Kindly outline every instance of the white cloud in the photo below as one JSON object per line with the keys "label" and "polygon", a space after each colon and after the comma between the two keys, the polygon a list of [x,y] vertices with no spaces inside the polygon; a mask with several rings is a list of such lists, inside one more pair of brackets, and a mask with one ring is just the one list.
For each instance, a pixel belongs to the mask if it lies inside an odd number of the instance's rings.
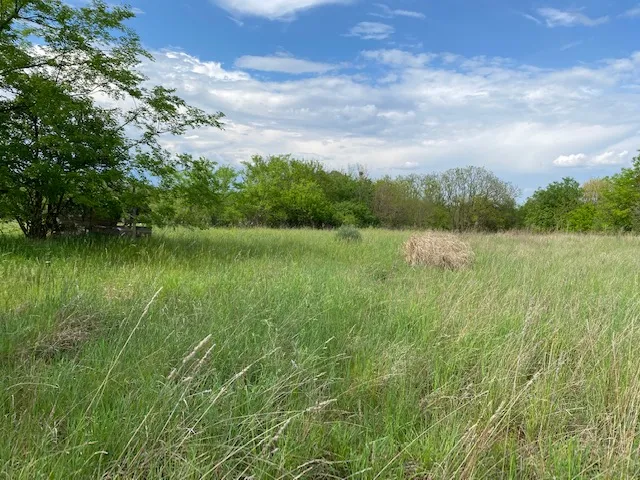
{"label": "white cloud", "polygon": [[228,16],[227,18],[228,18],[234,23],[238,26],[240,27],[244,26],[244,22],[232,16]]}
{"label": "white cloud", "polygon": [[387,4],[376,3],[375,6],[379,8],[379,12],[370,13],[370,15],[388,19],[400,16],[418,19],[425,19],[426,17],[423,13],[415,11],[400,9],[391,9]]}
{"label": "white cloud", "polygon": [[640,4],[638,4],[638,5],[626,11],[622,16],[630,18],[636,18],[640,17]]}
{"label": "white cloud", "polygon": [[286,56],[277,55],[273,56],[244,56],[237,59],[235,65],[237,68],[270,72],[279,72],[293,74],[316,73],[325,73],[338,68],[335,65],[310,61]]}
{"label": "white cloud", "polygon": [[386,24],[375,22],[361,22],[351,28],[347,36],[358,37],[365,40],[382,40],[391,36],[395,31],[394,27]]}
{"label": "white cloud", "polygon": [[165,138],[166,147],[233,163],[248,159],[253,154],[291,153],[297,156],[316,159],[338,169],[357,162],[367,165],[375,176],[415,165],[416,169],[430,170],[472,164],[486,167],[506,176],[550,171],[559,166],[597,167],[613,172],[630,159],[628,153],[640,148],[640,89],[631,88],[640,74],[640,54],[566,69],[541,69],[503,59],[461,57],[446,53],[418,55],[400,51],[373,50],[360,55],[359,62],[376,63],[377,67],[372,69],[329,71],[309,77],[270,80],[180,52],[171,51],[155,52],[156,62],[144,63],[144,70],[153,82],[175,89],[189,102],[210,111],[223,111],[227,116],[226,130],[205,129],[190,133],[189,138]]}
{"label": "white cloud", "polygon": [[562,155],[555,159],[553,163],[557,166],[564,167],[572,167],[584,165],[588,158],[586,154],[580,153],[581,154]]}
{"label": "white cloud", "polygon": [[210,0],[215,4],[231,13],[235,15],[242,15],[262,17],[272,20],[290,20],[294,18],[296,14],[302,11],[325,5],[334,4],[347,4],[353,0]]}
{"label": "white cloud", "polygon": [[543,23],[541,20],[534,16],[529,14],[523,13],[521,13],[522,16],[527,19],[539,25],[542,25]]}
{"label": "white cloud", "polygon": [[406,162],[401,166],[395,168],[406,170],[414,170],[418,168],[419,167],[419,163],[417,162],[410,161]]}
{"label": "white cloud", "polygon": [[414,54],[397,49],[387,49],[383,50],[375,50],[363,51],[361,54],[364,58],[376,61],[380,63],[401,67],[422,67],[431,61],[435,56],[431,54]]}
{"label": "white cloud", "polygon": [[597,18],[591,18],[578,10],[562,10],[546,7],[548,8],[539,8],[537,12],[545,21],[548,27],[561,27],[584,26],[593,27],[609,22],[609,16],[604,16]]}
{"label": "white cloud", "polygon": [[583,153],[567,155],[561,155],[553,162],[555,166],[562,167],[596,167],[619,166],[628,163],[629,152],[625,150],[621,152],[610,150],[593,156],[589,156]]}
{"label": "white cloud", "polygon": [[573,48],[580,46],[584,42],[580,41],[575,41],[562,45],[560,48],[561,51],[566,51]]}
{"label": "white cloud", "polygon": [[603,153],[594,157],[591,164],[596,165],[605,166],[610,165],[614,166],[617,165],[621,165],[627,162],[629,153],[628,151],[619,152],[611,151],[607,151]]}

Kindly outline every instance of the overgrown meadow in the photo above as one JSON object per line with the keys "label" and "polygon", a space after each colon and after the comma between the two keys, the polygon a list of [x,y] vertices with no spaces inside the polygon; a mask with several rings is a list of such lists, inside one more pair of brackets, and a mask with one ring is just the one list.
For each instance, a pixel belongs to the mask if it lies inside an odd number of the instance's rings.
{"label": "overgrown meadow", "polygon": [[364,230],[362,242],[340,242],[332,232],[304,230],[165,230],[139,241],[89,238],[28,241],[6,228],[0,239],[0,477],[14,479],[61,478],[295,479],[628,478],[640,475],[638,420],[640,403],[640,239],[631,237],[495,235],[465,235],[477,257],[473,268],[456,272],[406,266],[400,248],[411,233]]}

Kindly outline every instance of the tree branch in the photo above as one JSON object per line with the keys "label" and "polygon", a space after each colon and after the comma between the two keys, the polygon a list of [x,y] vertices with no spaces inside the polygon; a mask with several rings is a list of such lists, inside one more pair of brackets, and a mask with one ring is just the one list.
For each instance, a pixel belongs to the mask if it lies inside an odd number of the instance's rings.
{"label": "tree branch", "polygon": [[18,0],[16,0],[14,6],[13,10],[6,19],[2,19],[0,22],[0,33],[8,30],[12,22],[19,18],[22,10],[26,4],[20,4]]}

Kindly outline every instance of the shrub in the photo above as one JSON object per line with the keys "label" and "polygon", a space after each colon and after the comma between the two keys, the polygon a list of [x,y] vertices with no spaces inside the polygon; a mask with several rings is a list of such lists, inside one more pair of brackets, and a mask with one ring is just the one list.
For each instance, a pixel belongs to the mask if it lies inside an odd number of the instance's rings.
{"label": "shrub", "polygon": [[346,225],[339,228],[336,233],[336,237],[338,240],[350,242],[362,242],[362,235],[358,229],[350,225]]}
{"label": "shrub", "polygon": [[413,235],[404,245],[404,252],[406,261],[412,266],[431,266],[444,269],[457,270],[470,266],[474,260],[474,254],[470,246],[461,240],[455,235],[447,233],[431,232]]}
{"label": "shrub", "polygon": [[375,226],[377,222],[377,219],[366,204],[362,202],[352,201],[344,201],[335,204],[335,220],[338,225],[351,225],[357,227]]}

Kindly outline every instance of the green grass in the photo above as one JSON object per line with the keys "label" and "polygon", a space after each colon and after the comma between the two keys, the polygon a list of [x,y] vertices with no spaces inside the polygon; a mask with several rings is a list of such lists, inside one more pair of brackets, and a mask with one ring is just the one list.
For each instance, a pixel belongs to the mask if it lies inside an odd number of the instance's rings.
{"label": "green grass", "polygon": [[7,229],[0,237],[0,477],[15,479],[56,478],[294,479],[347,478],[363,479],[536,478],[627,478],[640,476],[638,421],[640,410],[640,239],[626,237],[491,235],[467,235],[478,261],[471,270],[453,272],[405,266],[400,249],[409,232],[363,231],[363,243],[337,243],[332,232],[251,230],[165,231],[138,242],[83,238],[30,243]]}

